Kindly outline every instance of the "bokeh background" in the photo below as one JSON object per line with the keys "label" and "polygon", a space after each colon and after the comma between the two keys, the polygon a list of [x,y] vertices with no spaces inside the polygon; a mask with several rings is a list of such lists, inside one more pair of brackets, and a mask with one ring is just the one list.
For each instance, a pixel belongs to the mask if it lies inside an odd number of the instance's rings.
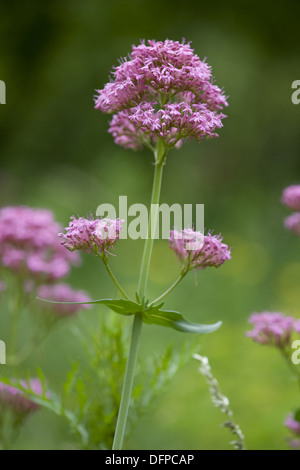
{"label": "bokeh background", "polygon": [[[113,64],[142,38],[190,40],[200,58],[207,57],[219,86],[224,86],[230,102],[220,138],[200,144],[190,143],[169,155],[162,193],[162,202],[205,203],[205,227],[223,235],[225,242],[233,247],[233,259],[219,270],[209,269],[197,275],[197,286],[191,274],[167,301],[167,307],[181,309],[191,320],[203,322],[223,321],[223,328],[199,340],[199,352],[208,356],[224,393],[229,396],[236,417],[246,435],[247,445],[249,449],[285,449],[286,431],[282,424],[287,413],[298,405],[297,387],[276,351],[254,344],[245,337],[248,316],[254,311],[280,311],[300,317],[300,241],[282,227],[287,211],[280,203],[282,188],[300,181],[300,136],[299,131],[300,107],[291,103],[291,83],[300,78],[299,55],[299,1],[242,1],[187,2],[156,0],[101,1],[53,0],[48,3],[33,0],[25,2],[1,2],[0,29],[0,77],[7,85],[7,104],[0,107],[0,205],[22,204],[52,209],[58,221],[66,225],[71,214],[87,215],[103,202],[117,204],[119,195],[128,195],[129,203],[149,201],[153,170],[149,151],[134,152],[117,147],[108,133],[108,117],[93,109],[94,89],[103,87]],[[223,418],[211,404],[204,380],[197,372],[197,363],[191,360],[142,421],[128,443],[129,449],[228,449],[230,438],[220,424]],[[81,355],[69,322],[46,343],[39,355],[30,364],[46,368],[50,383],[55,378],[57,387],[73,358]],[[65,425],[50,413],[43,411],[30,419],[16,444],[18,448],[65,448],[67,444]],[[70,281],[74,287],[85,288],[95,299],[116,294],[100,263],[92,257],[85,256],[81,267],[73,270]],[[122,240],[118,245],[112,267],[128,291],[135,292],[143,242]],[[156,242],[150,276],[149,296],[159,295],[175,278],[178,267],[166,241]],[[182,334],[153,327],[144,327],[141,357],[163,349],[171,342],[179,347],[183,340]],[[88,323],[96,312],[82,314]],[[2,321],[7,312],[1,311]]]}

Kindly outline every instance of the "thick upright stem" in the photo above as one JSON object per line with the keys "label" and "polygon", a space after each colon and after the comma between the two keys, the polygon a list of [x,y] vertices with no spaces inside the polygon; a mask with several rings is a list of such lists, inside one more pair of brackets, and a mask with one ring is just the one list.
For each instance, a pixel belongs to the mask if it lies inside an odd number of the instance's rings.
{"label": "thick upright stem", "polygon": [[145,242],[140,275],[138,293],[141,300],[145,296],[147,287],[149,270],[156,229],[158,217],[160,194],[162,178],[163,170],[163,163],[159,163],[155,168],[155,171],[153,188],[152,193],[150,214],[149,218],[148,227],[148,237]]}
{"label": "thick upright stem", "polygon": [[126,426],[131,396],[132,391],[135,367],[136,366],[137,354],[142,326],[142,317],[139,315],[135,315],[132,330],[130,349],[128,355],[126,369],[123,386],[120,406],[117,423],[112,450],[120,450],[122,449]]}
{"label": "thick upright stem", "polygon": [[[145,296],[147,287],[149,270],[154,240],[153,236],[155,234],[158,216],[158,208],[160,196],[164,159],[166,154],[163,144],[159,141],[155,154],[156,163],[154,177],[151,201],[148,229],[148,236],[145,242],[144,250],[140,273],[138,293],[141,300]],[[133,384],[134,374],[137,357],[139,343],[142,327],[142,316],[138,314],[134,316],[132,331],[131,342],[127,362],[123,386],[120,406],[112,450],[121,450],[123,445],[124,438]]]}

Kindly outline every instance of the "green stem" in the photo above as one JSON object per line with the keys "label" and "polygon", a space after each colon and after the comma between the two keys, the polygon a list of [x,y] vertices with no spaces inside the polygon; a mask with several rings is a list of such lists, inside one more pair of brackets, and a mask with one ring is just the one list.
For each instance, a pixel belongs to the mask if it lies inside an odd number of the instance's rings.
{"label": "green stem", "polygon": [[163,171],[163,161],[160,161],[158,156],[157,160],[159,163],[155,166],[155,170],[153,186],[151,202],[149,219],[148,226],[148,236],[145,242],[143,255],[140,275],[139,282],[138,294],[141,300],[142,300],[146,293],[148,278],[150,264],[156,229],[158,217],[159,207],[160,194]]}
{"label": "green stem", "polygon": [[151,302],[150,307],[164,298],[176,288],[177,286],[183,279],[186,275],[188,271],[186,271],[188,270],[184,271],[172,285],[161,295],[153,301]]}
{"label": "green stem", "polygon": [[139,315],[135,315],[133,324],[130,348],[127,360],[126,370],[124,380],[121,400],[117,423],[114,439],[112,450],[120,450],[122,449],[126,426],[131,395],[132,391],[133,384],[134,374],[137,358],[137,354],[142,326],[142,317]]}
{"label": "green stem", "polygon": [[[141,300],[145,297],[147,287],[149,270],[154,240],[153,235],[156,229],[158,214],[158,207],[160,196],[163,168],[166,152],[164,144],[159,140],[155,153],[155,158],[156,162],[153,185],[148,228],[148,236],[145,242],[144,250],[140,273],[138,293]],[[133,384],[134,374],[137,357],[139,342],[142,329],[142,316],[138,314],[134,316],[132,331],[131,342],[127,362],[122,392],[120,407],[117,422],[112,450],[121,450],[123,445],[124,438]]]}
{"label": "green stem", "polygon": [[124,297],[125,299],[129,300],[129,298],[127,294],[126,294],[124,290],[119,283],[111,270],[109,266],[108,261],[107,259],[103,258],[103,261],[106,268],[111,278],[118,289]]}

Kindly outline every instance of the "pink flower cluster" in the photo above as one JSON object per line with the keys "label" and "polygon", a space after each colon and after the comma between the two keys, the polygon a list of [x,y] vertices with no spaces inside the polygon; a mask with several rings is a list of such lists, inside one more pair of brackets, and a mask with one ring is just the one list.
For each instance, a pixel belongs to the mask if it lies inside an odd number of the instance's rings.
{"label": "pink flower cluster", "polygon": [[291,185],[284,190],[282,197],[282,203],[294,211],[300,211],[300,185]]}
{"label": "pink flower cluster", "polygon": [[184,138],[194,138],[200,141],[205,137],[216,137],[215,129],[222,127],[222,120],[225,116],[220,111],[228,104],[222,90],[213,83],[211,68],[195,54],[189,43],[167,40],[163,42],[152,40],[133,47],[129,59],[125,59],[114,69],[112,81],[106,84],[102,90],[97,90],[97,95],[95,99],[95,108],[107,113],[117,113],[113,118],[109,129],[118,144],[128,148],[138,149],[145,145],[154,144],[158,137],[162,138],[168,147],[174,146]]}
{"label": "pink flower cluster", "polygon": [[227,260],[231,260],[231,251],[227,245],[223,243],[221,235],[213,235],[209,233],[205,236],[200,232],[195,231],[191,229],[184,229],[180,232],[176,230],[171,231],[170,242],[170,247],[175,253],[185,268],[194,269],[203,269],[210,266],[215,267],[219,267]]}
{"label": "pink flower cluster", "polygon": [[296,212],[286,218],[284,222],[285,227],[293,232],[297,235],[300,236],[300,212]]}
{"label": "pink flower cluster", "polygon": [[121,111],[113,117],[110,126],[110,131],[115,139],[116,143],[122,145],[127,148],[140,149],[143,143],[151,144],[151,138],[154,143],[159,137],[162,138],[168,147],[181,144],[183,139],[188,137],[197,139],[199,142],[206,137],[216,137],[215,129],[222,127],[222,120],[223,115],[214,113],[207,109],[206,104],[189,104],[185,102],[166,104],[163,108],[156,111],[151,103],[144,102],[128,110]]}
{"label": "pink flower cluster", "polygon": [[289,439],[288,442],[291,448],[294,449],[300,449],[300,438],[296,439],[300,436],[300,422],[296,420],[293,414],[289,414],[284,423],[285,425],[292,433],[296,438],[295,439]]}
{"label": "pink flower cluster", "polygon": [[42,209],[35,209],[27,207],[5,207],[0,210],[0,262],[3,266],[16,273],[25,275],[33,278],[38,281],[51,282],[61,278],[68,274],[70,270],[70,265],[78,262],[78,256],[70,253],[63,249],[56,237],[60,227],[53,219],[53,215],[50,211]]}
{"label": "pink flower cluster", "polygon": [[[5,207],[0,210],[0,264],[24,280],[23,284],[24,294],[33,293],[39,285],[39,297],[47,297],[51,294],[52,300],[79,301],[89,301],[89,297],[81,291],[74,291],[66,284],[54,284],[69,273],[71,264],[79,263],[79,254],[71,253],[63,247],[59,241],[58,232],[63,228],[54,220],[52,212],[42,209],[37,209],[22,207]],[[52,308],[53,313],[68,314],[77,312],[82,306]],[[0,292],[5,285],[0,282]]]}
{"label": "pink flower cluster", "polygon": [[300,436],[300,422],[295,420],[294,416],[293,415],[289,415],[286,419],[285,422],[285,426],[289,429],[295,434]]}
{"label": "pink flower cluster", "polygon": [[65,228],[66,233],[60,233],[59,235],[62,239],[62,245],[70,251],[78,250],[82,250],[85,252],[101,255],[105,253],[109,253],[108,249],[113,249],[115,244],[119,238],[121,227],[123,221],[118,219],[94,219],[92,218],[88,219],[81,217],[77,219],[73,216],[70,221],[69,226]]}
{"label": "pink flower cluster", "polygon": [[[27,414],[31,412],[35,411],[40,407],[34,402],[26,397],[24,392],[8,384],[0,383],[0,405],[2,404],[6,407],[12,408],[16,412],[22,414]],[[23,388],[30,390],[38,395],[43,395],[43,388],[39,379],[31,379],[29,382],[23,381],[20,382]]]}
{"label": "pink flower cluster", "polygon": [[251,338],[258,343],[268,345],[273,345],[282,348],[289,346],[291,339],[292,332],[300,333],[300,320],[296,320],[294,317],[286,316],[282,313],[265,312],[261,313],[256,313],[251,316],[249,322],[254,325],[254,330],[247,332],[247,336]]}
{"label": "pink flower cluster", "polygon": [[[55,302],[88,302],[92,299],[83,291],[79,290],[80,291],[73,290],[68,284],[60,283],[61,284],[48,285],[44,285],[40,287],[38,291],[38,296],[42,299],[46,299]],[[75,304],[51,303],[47,304],[43,303],[43,308],[47,307],[52,311],[50,312],[62,316],[66,316],[71,315],[76,313],[82,309],[90,308],[90,305],[86,304]]]}
{"label": "pink flower cluster", "polygon": [[286,188],[283,193],[282,198],[282,203],[292,210],[296,212],[285,219],[285,227],[293,232],[300,237],[300,185],[293,185]]}

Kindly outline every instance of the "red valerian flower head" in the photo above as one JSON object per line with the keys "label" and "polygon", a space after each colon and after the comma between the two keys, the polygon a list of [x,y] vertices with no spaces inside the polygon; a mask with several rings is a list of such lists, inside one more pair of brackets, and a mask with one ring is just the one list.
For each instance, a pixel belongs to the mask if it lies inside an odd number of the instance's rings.
{"label": "red valerian flower head", "polygon": [[287,187],[284,191],[282,197],[282,203],[288,207],[289,208],[295,211],[300,211],[300,185],[294,185]]}
{"label": "red valerian flower head", "polygon": [[255,342],[266,345],[272,345],[280,348],[284,348],[290,344],[291,340],[291,336],[294,331],[297,332],[298,328],[298,321],[293,317],[284,315],[284,314],[276,312],[263,312],[261,313],[256,313],[251,316],[249,322],[254,325],[254,329],[246,334],[248,337],[252,338]]}
{"label": "red valerian flower head", "polygon": [[120,235],[121,226],[124,221],[117,219],[97,219],[99,218],[93,219],[92,217],[88,219],[81,217],[77,219],[73,216],[70,221],[69,226],[65,228],[66,233],[60,233],[59,235],[62,239],[62,245],[66,247],[69,251],[81,250],[88,253],[92,253],[102,255],[109,252],[110,249],[113,249]]}
{"label": "red valerian flower head", "polygon": [[54,219],[52,212],[44,209],[36,209],[24,206],[9,207],[10,206],[0,209],[0,263],[2,266],[18,275],[22,275],[38,282],[52,282],[61,278],[70,272],[70,265],[79,261],[78,253],[70,253],[63,249],[57,238],[57,234],[61,227]]}
{"label": "red valerian flower head", "polygon": [[293,232],[297,235],[300,236],[300,212],[295,212],[297,213],[294,213],[285,219],[284,224],[287,229],[292,231]]}
{"label": "red valerian flower head", "polygon": [[170,242],[170,248],[174,251],[184,268],[195,269],[204,269],[207,267],[219,267],[227,260],[231,260],[231,251],[227,245],[223,243],[221,235],[213,235],[209,233],[204,235],[200,232],[195,231],[191,229],[185,229],[180,232],[176,230],[171,231]]}
{"label": "red valerian flower head", "polygon": [[167,40],[163,41],[156,41],[152,40],[133,47],[132,52],[128,59],[124,59],[113,71],[112,80],[97,92],[95,99],[95,108],[105,113],[114,113],[109,130],[112,134],[116,143],[127,148],[137,149],[154,144],[159,136],[168,148],[180,144],[183,139],[194,138],[200,141],[205,137],[217,137],[215,130],[222,127],[222,119],[226,116],[220,112],[228,103],[223,91],[214,84],[210,66],[195,54],[189,43]]}

